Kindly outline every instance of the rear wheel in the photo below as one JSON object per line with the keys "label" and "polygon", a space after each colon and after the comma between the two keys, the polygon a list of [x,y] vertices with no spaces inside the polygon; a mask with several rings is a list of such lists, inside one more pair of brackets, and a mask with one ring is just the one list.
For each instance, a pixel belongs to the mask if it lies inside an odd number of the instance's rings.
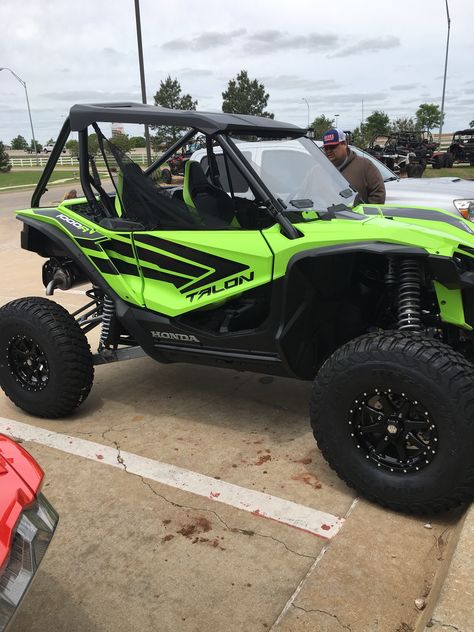
{"label": "rear wheel", "polygon": [[454,156],[452,153],[448,152],[447,151],[445,158],[445,166],[448,168],[452,168],[454,163]]}
{"label": "rear wheel", "polygon": [[472,389],[474,366],[446,345],[418,334],[393,333],[364,336],[345,345],[333,354],[320,370],[314,384],[311,408],[311,419],[314,435],[325,458],[342,479],[369,499],[387,507],[412,513],[422,513],[442,511],[472,499],[474,488],[474,395]]}
{"label": "rear wheel", "polygon": [[71,412],[85,400],[89,393],[93,380],[93,368],[92,357],[87,339],[74,319],[62,306],[43,298],[31,297],[13,301],[0,308],[0,385],[12,402],[27,412],[35,416],[55,418],[66,415]]}
{"label": "rear wheel", "polygon": [[413,178],[421,178],[423,174],[424,170],[424,166],[422,164],[418,164],[414,163],[416,164],[409,164],[407,167],[407,173],[408,177]]}

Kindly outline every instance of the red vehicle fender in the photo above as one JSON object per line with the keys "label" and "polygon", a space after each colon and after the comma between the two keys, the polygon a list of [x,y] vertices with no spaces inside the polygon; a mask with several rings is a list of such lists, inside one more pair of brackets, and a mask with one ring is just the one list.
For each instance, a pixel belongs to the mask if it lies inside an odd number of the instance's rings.
{"label": "red vehicle fender", "polygon": [[34,501],[40,487],[44,475],[43,471],[30,454],[19,445],[7,437],[0,435],[0,571],[6,562],[10,548],[14,529],[22,511]]}

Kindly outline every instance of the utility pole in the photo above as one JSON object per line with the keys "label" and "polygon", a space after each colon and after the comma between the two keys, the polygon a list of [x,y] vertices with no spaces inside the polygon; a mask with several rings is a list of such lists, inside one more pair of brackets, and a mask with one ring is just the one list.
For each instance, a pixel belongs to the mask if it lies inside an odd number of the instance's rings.
{"label": "utility pole", "polygon": [[445,63],[443,85],[442,97],[441,112],[441,120],[440,124],[439,129],[438,143],[441,143],[441,139],[443,124],[444,113],[445,93],[446,82],[447,74],[448,52],[449,48],[450,28],[450,24],[451,22],[449,12],[448,4],[448,0],[445,0],[446,7],[447,21],[447,39],[446,46]]}
{"label": "utility pole", "polygon": [[26,82],[21,79],[14,71],[9,68],[1,67],[0,71],[7,70],[23,85],[25,92],[26,99],[31,129],[33,145],[35,156],[37,166],[39,163],[37,151],[37,147],[34,132],[31,113],[29,102],[28,94],[26,84]]}
{"label": "utility pole", "polygon": [[309,130],[310,124],[310,107],[308,102],[306,98],[303,97],[302,100],[305,101],[305,102],[307,106],[307,127]]}
{"label": "utility pole", "polygon": [[[143,54],[141,27],[139,0],[135,0],[135,12],[136,20],[137,38],[140,74],[142,98],[142,103],[147,104],[144,67]],[[151,151],[149,130],[149,126],[145,123],[145,135],[146,143],[147,161],[149,167],[151,164]]]}

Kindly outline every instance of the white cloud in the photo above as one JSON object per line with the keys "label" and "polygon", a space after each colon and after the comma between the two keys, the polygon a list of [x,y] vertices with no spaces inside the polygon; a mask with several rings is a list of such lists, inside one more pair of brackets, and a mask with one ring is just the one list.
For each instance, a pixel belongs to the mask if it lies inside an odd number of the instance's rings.
{"label": "white cloud", "polygon": [[[175,0],[171,10],[166,10],[154,0],[140,0],[147,91],[149,103],[167,74],[178,79],[184,92],[191,94],[203,109],[219,110],[228,81],[243,69],[263,83],[270,96],[268,108],[277,118],[305,126],[308,100],[311,116],[340,114],[339,124],[348,129],[360,123],[362,99],[366,117],[373,109],[384,109],[391,117],[412,116],[421,102],[441,102],[446,30],[445,5],[435,6],[431,0],[400,0],[388,19],[378,0],[340,1],[321,5],[313,0],[296,0],[292,3],[276,3],[271,0],[241,0],[223,5],[221,0],[208,0],[204,3]],[[58,0],[0,0],[0,16],[4,36],[0,40],[0,66],[11,67],[27,84],[34,124],[40,143],[56,135],[69,108],[76,101],[141,100],[141,96],[133,2],[108,1],[75,3]],[[474,2],[459,2],[450,7],[452,26],[446,90],[446,130],[464,127],[474,116],[471,104],[452,101],[452,96],[472,96],[470,26],[474,21]],[[30,136],[24,89],[8,72],[0,72],[0,140],[9,141],[18,134]]]}

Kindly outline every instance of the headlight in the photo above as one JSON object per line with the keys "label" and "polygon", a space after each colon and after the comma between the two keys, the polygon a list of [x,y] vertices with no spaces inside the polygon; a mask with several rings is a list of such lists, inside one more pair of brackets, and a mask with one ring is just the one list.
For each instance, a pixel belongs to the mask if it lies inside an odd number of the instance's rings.
{"label": "headlight", "polygon": [[0,632],[3,631],[25,593],[49,545],[58,521],[58,516],[45,498],[39,493],[37,501],[22,513],[14,534],[9,559],[0,576]]}
{"label": "headlight", "polygon": [[469,220],[474,221],[474,200],[464,199],[459,199],[457,200],[453,200],[454,205],[459,212],[464,218]]}

